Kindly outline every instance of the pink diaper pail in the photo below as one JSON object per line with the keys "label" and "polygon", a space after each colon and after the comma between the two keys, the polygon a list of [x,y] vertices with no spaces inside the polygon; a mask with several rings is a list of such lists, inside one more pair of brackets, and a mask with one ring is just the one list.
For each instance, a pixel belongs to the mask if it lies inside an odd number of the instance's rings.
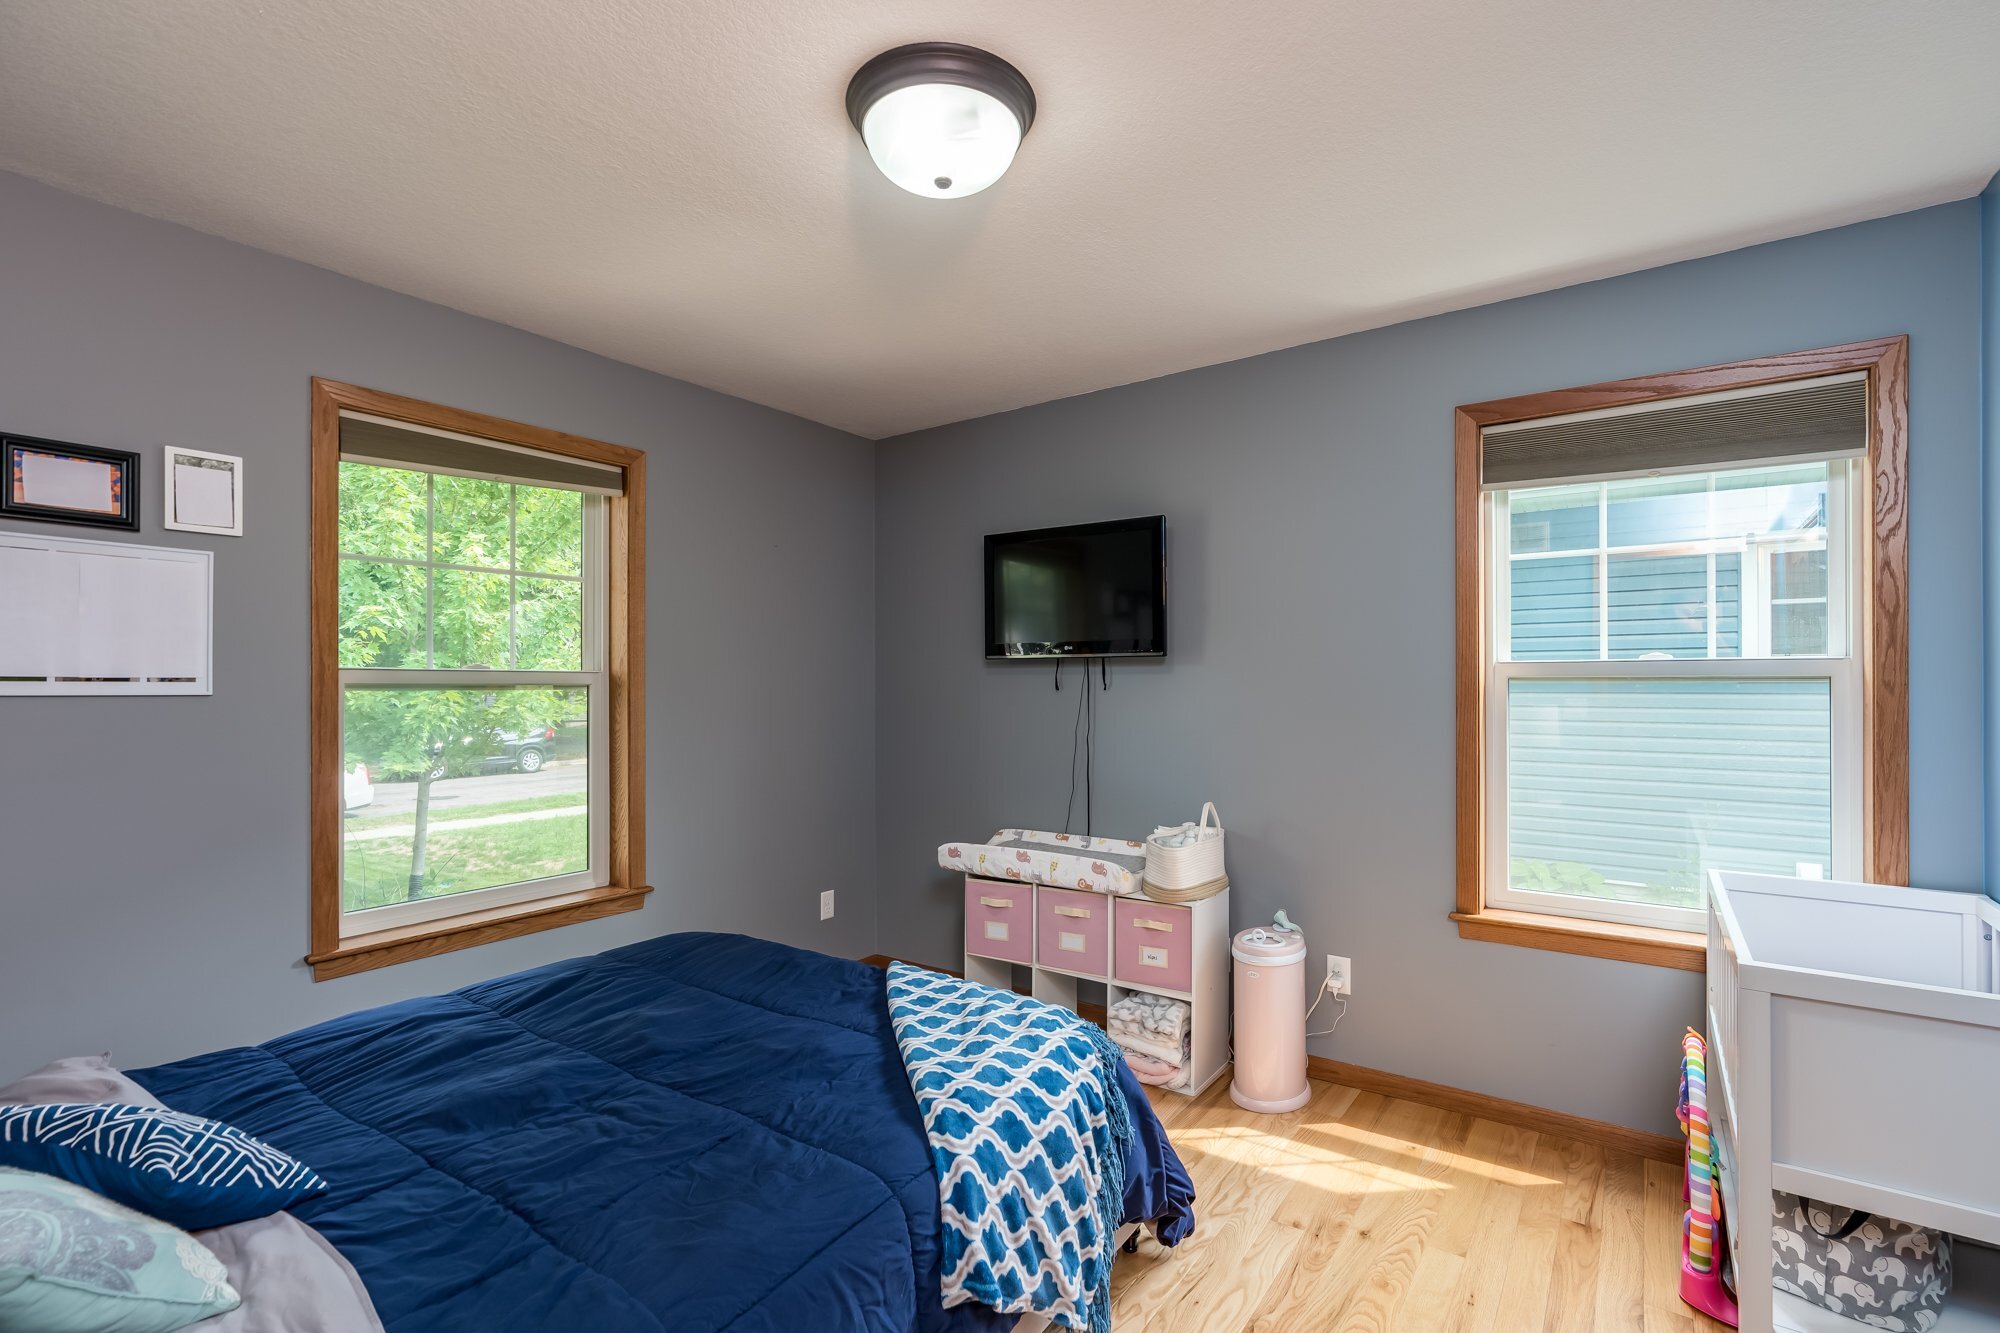
{"label": "pink diaper pail", "polygon": [[1229,1093],[1237,1105],[1254,1112],[1277,1113],[1294,1110],[1308,1102],[1305,1037],[1305,943],[1299,931],[1257,926],[1238,933],[1231,942],[1234,965],[1234,1071]]}

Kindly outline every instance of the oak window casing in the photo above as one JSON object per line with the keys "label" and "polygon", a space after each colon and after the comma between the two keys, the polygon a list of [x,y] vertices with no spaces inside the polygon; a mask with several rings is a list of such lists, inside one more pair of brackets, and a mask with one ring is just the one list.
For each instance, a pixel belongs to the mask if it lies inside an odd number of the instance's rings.
{"label": "oak window casing", "polygon": [[[1703,966],[1699,933],[1643,923],[1644,913],[1621,921],[1519,909],[1521,895],[1487,891],[1505,852],[1495,845],[1491,792],[1498,709],[1489,689],[1495,670],[1493,603],[1488,587],[1500,549],[1481,484],[1484,434],[1491,427],[1831,376],[1859,374],[1865,385],[1868,448],[1847,474],[1858,586],[1852,592],[1850,692],[1858,694],[1858,738],[1846,738],[1849,751],[1859,756],[1847,781],[1858,783],[1859,828],[1839,831],[1851,841],[1842,862],[1873,883],[1903,883],[1908,875],[1907,649],[1907,340],[1900,337],[1459,407],[1456,416],[1456,514],[1458,779],[1456,920],[1463,937],[1698,970]],[[1593,674],[1577,663],[1571,674]]]}
{"label": "oak window casing", "polygon": [[[312,383],[311,626],[311,945],[306,960],[321,980],[639,908],[645,896],[643,631],[645,458],[641,451],[317,378]],[[343,674],[340,656],[340,487],[343,419],[397,424],[537,457],[545,469],[561,469],[563,460],[581,460],[619,475],[617,490],[586,505],[586,585],[599,594],[585,612],[595,650],[591,686],[591,860],[602,873],[517,891],[511,885],[469,894],[461,905],[439,897],[382,912],[392,922],[358,933],[351,912],[343,923]],[[426,687],[425,672],[379,672],[368,688]],[[440,679],[435,689],[466,682]],[[442,673],[472,679],[474,672]]]}

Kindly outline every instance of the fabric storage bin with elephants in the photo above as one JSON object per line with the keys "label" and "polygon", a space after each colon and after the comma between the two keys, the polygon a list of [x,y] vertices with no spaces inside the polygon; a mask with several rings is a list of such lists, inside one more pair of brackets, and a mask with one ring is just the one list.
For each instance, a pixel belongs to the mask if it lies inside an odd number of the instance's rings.
{"label": "fabric storage bin with elephants", "polygon": [[1870,1326],[1900,1333],[1926,1333],[1938,1323],[1951,1287],[1952,1265],[1951,1238],[1934,1230],[1818,1202],[1780,1191],[1773,1193],[1772,1251],[1773,1281],[1777,1288]]}

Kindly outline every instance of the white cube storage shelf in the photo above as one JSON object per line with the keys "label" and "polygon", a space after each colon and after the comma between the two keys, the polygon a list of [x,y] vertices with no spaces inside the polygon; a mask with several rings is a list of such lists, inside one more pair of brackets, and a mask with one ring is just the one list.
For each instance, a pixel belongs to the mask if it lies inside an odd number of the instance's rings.
{"label": "white cube storage shelf", "polygon": [[1183,1000],[1190,1006],[1190,1039],[1186,1086],[1171,1090],[1193,1096],[1212,1082],[1228,1066],[1230,941],[1227,891],[1191,904],[1180,905],[1017,882],[967,877],[965,887],[964,975],[971,980],[1011,991],[1017,966],[1030,968],[1032,996],[1075,1011],[1080,980],[1104,984],[1108,1006],[1137,991]]}
{"label": "white cube storage shelf", "polygon": [[[1750,1279],[1770,1266],[1770,1192],[1776,1189],[2000,1245],[2000,1152],[1993,1146],[1994,1111],[2000,1096],[2000,904],[1980,895],[1712,871],[1709,884],[1707,941],[1708,1107],[1736,1263],[1741,1333],[1841,1333],[1866,1326]],[[1955,1253],[1954,1291],[1933,1333],[2000,1333],[2000,1258],[1990,1250],[1962,1244]]]}

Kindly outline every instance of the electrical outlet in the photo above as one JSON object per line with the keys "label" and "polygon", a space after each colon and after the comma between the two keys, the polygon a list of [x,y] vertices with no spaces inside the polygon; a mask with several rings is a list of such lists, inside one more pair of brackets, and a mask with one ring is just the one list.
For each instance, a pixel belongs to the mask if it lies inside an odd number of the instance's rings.
{"label": "electrical outlet", "polygon": [[1329,954],[1327,958],[1327,975],[1326,988],[1337,997],[1351,995],[1353,988],[1352,967],[1350,958]]}
{"label": "electrical outlet", "polygon": [[827,890],[820,893],[820,920],[832,919],[835,915],[835,891]]}

